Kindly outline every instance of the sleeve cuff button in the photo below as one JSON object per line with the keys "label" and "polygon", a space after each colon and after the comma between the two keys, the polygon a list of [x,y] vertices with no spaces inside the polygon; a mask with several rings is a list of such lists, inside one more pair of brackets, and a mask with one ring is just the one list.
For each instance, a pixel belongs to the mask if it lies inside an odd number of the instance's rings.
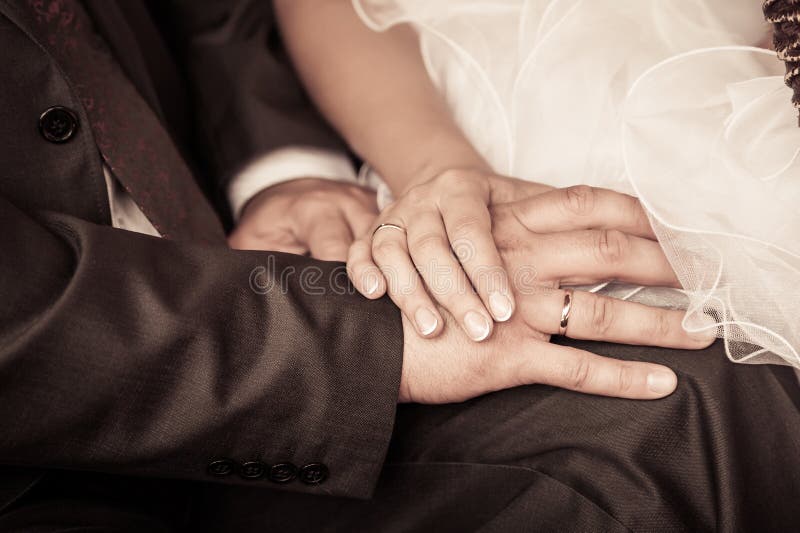
{"label": "sleeve cuff button", "polygon": [[271,466],[268,477],[273,483],[284,484],[293,481],[297,476],[297,469],[292,463],[281,463]]}
{"label": "sleeve cuff button", "polygon": [[208,474],[217,477],[222,477],[230,475],[234,471],[236,466],[235,462],[229,459],[220,459],[212,462],[208,465],[207,470]]}
{"label": "sleeve cuff button", "polygon": [[266,466],[262,463],[258,461],[251,461],[245,463],[240,466],[239,470],[239,474],[242,478],[250,480],[255,480],[259,479],[264,476],[266,470]]}
{"label": "sleeve cuff button", "polygon": [[309,485],[316,485],[325,481],[329,474],[328,467],[321,463],[311,463],[304,466],[300,469],[299,477],[302,482]]}

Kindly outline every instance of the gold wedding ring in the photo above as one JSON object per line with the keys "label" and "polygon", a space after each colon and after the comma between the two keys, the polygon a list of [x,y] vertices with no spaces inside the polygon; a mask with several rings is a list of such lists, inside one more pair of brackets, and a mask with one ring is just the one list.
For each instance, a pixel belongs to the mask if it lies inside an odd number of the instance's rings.
{"label": "gold wedding ring", "polygon": [[399,231],[406,234],[406,230],[402,227],[398,225],[390,223],[382,223],[376,227],[376,228],[373,232],[373,237],[379,231],[383,229],[391,229]]}
{"label": "gold wedding ring", "polygon": [[569,318],[571,313],[573,300],[574,296],[574,291],[571,289],[566,289],[565,291],[564,300],[559,327],[559,335],[564,336],[568,325]]}

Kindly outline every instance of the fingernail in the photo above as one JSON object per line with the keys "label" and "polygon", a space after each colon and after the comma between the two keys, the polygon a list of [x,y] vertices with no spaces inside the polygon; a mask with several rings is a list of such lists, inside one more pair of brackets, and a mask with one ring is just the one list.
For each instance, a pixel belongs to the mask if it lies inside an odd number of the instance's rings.
{"label": "fingernail", "polygon": [[490,323],[484,315],[470,310],[465,316],[464,321],[465,328],[469,336],[475,341],[481,341],[487,338],[490,332]]}
{"label": "fingernail", "polygon": [[371,295],[376,292],[379,284],[378,278],[373,274],[367,274],[364,278],[364,282],[365,290],[367,295]]}
{"label": "fingernail", "polygon": [[425,308],[419,308],[415,314],[415,319],[417,323],[419,331],[423,336],[427,336],[434,332],[438,325],[438,319],[432,312]]}
{"label": "fingernail", "polygon": [[510,299],[506,295],[499,292],[495,292],[490,295],[489,302],[490,307],[495,319],[500,322],[506,322],[511,316],[513,311],[513,307]]}
{"label": "fingernail", "polygon": [[666,395],[672,393],[675,389],[677,385],[677,376],[672,371],[666,370],[659,370],[650,373],[647,377],[647,385],[650,391],[659,395]]}

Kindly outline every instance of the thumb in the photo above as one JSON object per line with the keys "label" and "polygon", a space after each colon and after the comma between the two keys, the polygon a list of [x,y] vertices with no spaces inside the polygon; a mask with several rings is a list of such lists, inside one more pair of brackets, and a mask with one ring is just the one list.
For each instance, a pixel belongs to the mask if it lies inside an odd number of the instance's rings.
{"label": "thumb", "polygon": [[331,261],[347,261],[349,248],[353,241],[351,231],[342,214],[337,211],[315,219],[308,229],[308,234],[304,239],[308,246],[313,257],[317,259]]}
{"label": "thumb", "polygon": [[370,192],[364,198],[360,192],[357,196],[347,197],[342,200],[341,207],[341,211],[351,229],[353,238],[359,238],[366,234],[372,227],[376,220],[379,214],[375,199],[375,192]]}
{"label": "thumb", "polygon": [[351,228],[353,236],[360,237],[364,235],[372,229],[378,215],[375,212],[363,207],[360,207],[348,212],[347,216],[349,224]]}

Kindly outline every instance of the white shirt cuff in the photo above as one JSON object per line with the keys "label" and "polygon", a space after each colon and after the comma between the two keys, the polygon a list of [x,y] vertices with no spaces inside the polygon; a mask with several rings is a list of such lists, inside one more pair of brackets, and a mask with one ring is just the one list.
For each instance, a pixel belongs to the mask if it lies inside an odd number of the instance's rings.
{"label": "white shirt cuff", "polygon": [[364,163],[361,167],[357,179],[359,184],[375,190],[376,194],[377,206],[379,211],[383,211],[389,204],[393,203],[395,199],[389,187],[378,173],[368,164]]}
{"label": "white shirt cuff", "polygon": [[231,180],[227,190],[228,199],[235,221],[238,219],[245,204],[258,193],[271,186],[294,179],[303,178],[322,178],[356,183],[356,173],[350,160],[345,154],[335,151],[309,147],[293,146],[272,151],[257,159]]}

